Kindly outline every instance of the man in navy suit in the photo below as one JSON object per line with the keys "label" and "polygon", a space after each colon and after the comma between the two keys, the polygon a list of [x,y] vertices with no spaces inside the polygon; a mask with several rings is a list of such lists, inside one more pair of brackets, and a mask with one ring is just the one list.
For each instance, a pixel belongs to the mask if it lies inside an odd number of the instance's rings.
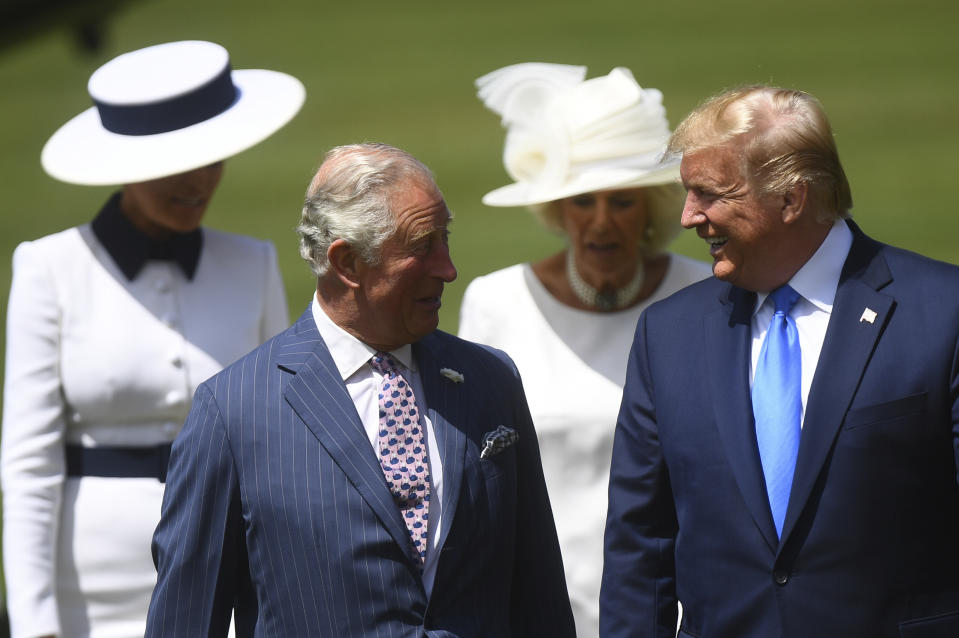
{"label": "man in navy suit", "polygon": [[404,151],[376,143],[333,148],[309,185],[300,226],[301,253],[318,278],[315,299],[296,324],[200,386],[184,429],[174,444],[162,514],[153,543],[158,576],[149,616],[147,636],[226,636],[233,611],[237,636],[495,638],[575,635],[560,555],[535,437],[517,369],[503,353],[436,331],[443,285],[456,277],[448,246],[449,211],[428,169]]}
{"label": "man in navy suit", "polygon": [[681,176],[688,193],[682,218],[709,245],[715,275],[646,310],[637,327],[614,444],[601,602],[601,634],[607,638],[676,636],[677,602],[683,606],[679,635],[701,638],[908,638],[959,636],[959,495],[956,458],[959,441],[959,268],[870,240],[848,217],[852,197],[821,105],[807,93],[760,86],[726,92],[702,104],[677,128],[668,150],[682,154]]}

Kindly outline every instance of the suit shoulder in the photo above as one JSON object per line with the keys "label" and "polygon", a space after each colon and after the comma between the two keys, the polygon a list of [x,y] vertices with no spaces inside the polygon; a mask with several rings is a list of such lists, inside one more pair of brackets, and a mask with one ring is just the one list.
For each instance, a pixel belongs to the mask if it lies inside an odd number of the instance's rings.
{"label": "suit shoulder", "polygon": [[61,256],[64,251],[73,251],[82,244],[82,233],[89,230],[89,224],[81,226],[71,227],[36,239],[26,240],[18,244],[14,251],[14,258],[31,259],[35,257],[45,259],[52,255]]}
{"label": "suit shoulder", "polygon": [[438,358],[448,356],[451,361],[459,361],[460,365],[497,370],[506,373],[515,374],[517,369],[511,358],[503,351],[494,347],[466,340],[440,330],[436,330],[422,340],[424,344],[432,349]]}
{"label": "suit shoulder", "polygon": [[889,284],[879,290],[894,299],[903,311],[908,310],[913,326],[921,324],[923,333],[927,334],[939,331],[954,338],[958,336],[957,329],[959,325],[959,297],[953,292],[959,289],[959,266],[927,257],[905,249],[883,245],[882,253],[891,276]]}
{"label": "suit shoulder", "polygon": [[710,276],[699,281],[694,282],[665,298],[650,305],[644,312],[651,315],[662,316],[684,315],[692,313],[701,312],[710,307],[714,307],[716,302],[730,293],[731,285]]}
{"label": "suit shoulder", "polygon": [[233,383],[240,381],[245,384],[253,384],[267,372],[276,368],[279,354],[286,349],[295,333],[296,324],[269,339],[240,357],[209,378],[202,384],[215,389],[226,383]]}
{"label": "suit shoulder", "polygon": [[906,277],[927,278],[934,281],[939,280],[955,282],[959,281],[959,266],[947,262],[934,259],[910,250],[880,243],[881,248],[892,271],[894,277]]}

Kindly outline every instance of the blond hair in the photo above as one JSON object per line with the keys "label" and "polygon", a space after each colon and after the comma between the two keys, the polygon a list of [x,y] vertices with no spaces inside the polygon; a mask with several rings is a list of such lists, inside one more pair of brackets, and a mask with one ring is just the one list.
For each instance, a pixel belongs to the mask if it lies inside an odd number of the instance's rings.
{"label": "blond hair", "polygon": [[667,154],[689,154],[709,148],[735,144],[741,152],[743,175],[765,193],[784,193],[801,181],[808,186],[810,201],[822,221],[848,217],[852,204],[851,191],[839,158],[831,127],[822,105],[816,98],[805,92],[761,85],[756,85],[726,91],[707,100],[684,119],[672,135],[667,148]]}

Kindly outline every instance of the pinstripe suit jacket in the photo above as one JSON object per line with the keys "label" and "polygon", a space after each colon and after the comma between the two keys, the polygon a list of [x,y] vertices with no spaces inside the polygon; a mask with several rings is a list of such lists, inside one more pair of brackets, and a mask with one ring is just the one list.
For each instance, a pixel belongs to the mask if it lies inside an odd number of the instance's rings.
{"label": "pinstripe suit jacket", "polygon": [[[327,636],[333,638],[379,636],[449,638],[469,637],[574,636],[574,631],[559,550],[543,477],[537,443],[516,369],[504,354],[436,331],[413,346],[444,467],[444,539],[432,594],[428,599],[409,553],[407,532],[354,406],[308,309],[296,324],[200,386],[184,428],[174,445],[162,516],[152,544],[159,575],[150,610],[147,636],[226,636],[231,610],[235,608],[237,635],[263,637]],[[517,444],[490,458],[480,459],[483,435],[502,424],[514,428],[520,434]],[[462,372],[465,381],[457,384],[438,373],[443,366]]]}

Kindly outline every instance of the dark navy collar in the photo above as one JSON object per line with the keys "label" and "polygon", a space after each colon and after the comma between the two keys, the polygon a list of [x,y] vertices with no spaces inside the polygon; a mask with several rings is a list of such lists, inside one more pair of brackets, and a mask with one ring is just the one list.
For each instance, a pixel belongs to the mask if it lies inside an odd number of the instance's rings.
{"label": "dark navy collar", "polygon": [[149,237],[136,228],[126,215],[121,210],[120,203],[122,192],[116,192],[106,203],[92,222],[91,226],[94,233],[128,280],[133,281],[148,260],[162,260],[175,261],[181,268],[188,280],[192,280],[199,261],[202,244],[202,231],[198,229],[187,233],[175,233],[165,240],[156,240]]}

